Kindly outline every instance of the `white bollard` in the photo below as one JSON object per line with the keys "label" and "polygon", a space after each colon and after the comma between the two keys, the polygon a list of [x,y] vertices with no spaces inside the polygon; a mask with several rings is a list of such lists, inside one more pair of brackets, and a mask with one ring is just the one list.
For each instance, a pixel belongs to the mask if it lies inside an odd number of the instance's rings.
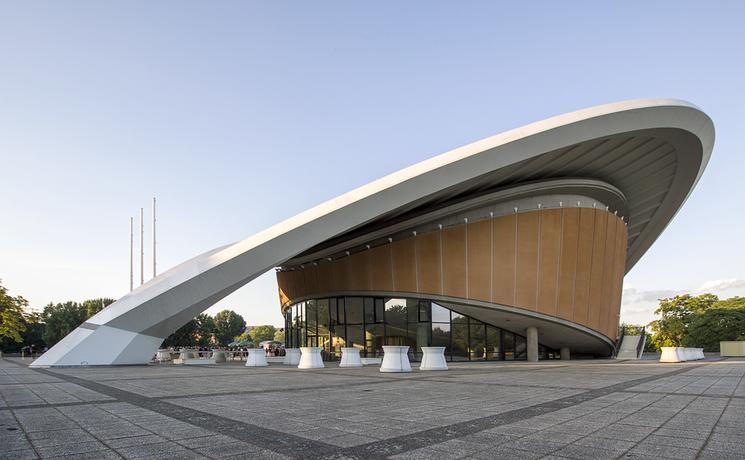
{"label": "white bollard", "polygon": [[297,366],[300,361],[300,348],[286,348],[285,351],[285,356],[283,360],[283,365],[288,365]]}
{"label": "white bollard", "polygon": [[380,368],[380,372],[400,373],[405,372],[411,372],[411,368],[407,353],[408,353],[409,346],[383,346],[384,354],[382,363]]}
{"label": "white bollard", "polygon": [[300,347],[301,356],[297,367],[301,369],[325,368],[321,355],[321,349],[318,347]]}
{"label": "white bollard", "polygon": [[265,350],[261,349],[254,348],[252,349],[248,349],[248,355],[245,366],[248,367],[263,367],[268,366]]}
{"label": "white bollard", "polygon": [[420,366],[420,370],[448,370],[447,364],[445,359],[444,352],[446,347],[421,347],[423,354]]}
{"label": "white bollard", "polygon": [[339,367],[362,367],[362,364],[360,356],[360,349],[351,347],[341,347],[342,355]]}

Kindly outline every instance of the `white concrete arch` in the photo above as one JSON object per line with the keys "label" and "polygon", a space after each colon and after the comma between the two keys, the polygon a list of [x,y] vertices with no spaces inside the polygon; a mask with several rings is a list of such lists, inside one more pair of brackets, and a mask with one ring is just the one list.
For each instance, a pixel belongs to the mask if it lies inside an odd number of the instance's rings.
{"label": "white concrete arch", "polygon": [[[640,217],[628,255],[628,270],[656,239],[686,199],[700,177],[708,161],[714,143],[714,126],[708,116],[691,104],[678,100],[655,99],[628,101],[594,107],[558,116],[519,128],[467,145],[398,171],[308,210],[237,243],[219,248],[189,260],[166,272],[123,297],[88,320],[33,363],[34,367],[55,366],[135,364],[147,363],[163,339],[196,315],[265,272],[328,240],[368,224],[377,218],[422,202],[441,191],[477,183],[488,173],[540,159],[542,155],[560,156],[563,149],[591,140],[653,130],[672,132],[666,140],[676,156],[674,177],[665,179],[666,189],[657,203],[629,211],[632,217],[636,211]],[[576,169],[591,174],[590,162]],[[635,192],[632,180],[623,193]],[[548,166],[536,163],[536,168]]]}

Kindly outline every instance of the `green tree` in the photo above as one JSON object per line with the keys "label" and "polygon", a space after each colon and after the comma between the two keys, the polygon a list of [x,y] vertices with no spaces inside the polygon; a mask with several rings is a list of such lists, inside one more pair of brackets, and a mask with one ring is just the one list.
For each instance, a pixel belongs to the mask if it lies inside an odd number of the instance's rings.
{"label": "green tree", "polygon": [[84,301],[82,305],[86,312],[87,318],[91,317],[109,305],[115,302],[115,300],[110,298],[98,298]]}
{"label": "green tree", "polygon": [[11,296],[6,288],[0,284],[0,338],[6,338],[16,342],[22,342],[22,335],[26,330],[26,324],[24,314],[24,309],[28,306],[28,302],[22,296]]}
{"label": "green tree", "polygon": [[654,334],[651,340],[656,348],[668,346],[680,346],[687,333],[689,325],[695,317],[710,309],[720,299],[712,294],[702,294],[698,296],[692,296],[687,294],[659,300],[659,306],[655,313],[661,318],[650,323]]}
{"label": "green tree", "polygon": [[250,330],[250,335],[253,342],[257,345],[263,341],[273,340],[276,330],[275,326],[267,325],[262,325],[254,327]]}
{"label": "green tree", "polygon": [[198,326],[196,320],[192,319],[166,338],[160,346],[165,348],[172,347],[190,347],[196,345],[196,333]]}
{"label": "green tree", "polygon": [[55,304],[51,303],[46,306],[42,313],[42,317],[44,324],[44,329],[42,334],[43,340],[51,347],[84,322],[88,317],[85,307],[81,304],[71,301]]}
{"label": "green tree", "polygon": [[285,333],[284,329],[276,330],[273,339],[275,341],[284,343],[285,341]]}
{"label": "green tree", "polygon": [[196,325],[195,335],[195,344],[199,346],[205,346],[212,343],[213,336],[216,332],[216,324],[214,319],[207,314],[198,314],[194,321]]}
{"label": "green tree", "polygon": [[736,340],[745,334],[745,308],[740,309],[732,308],[712,308],[695,317],[691,322],[688,328],[688,333],[682,342],[684,346],[695,347],[703,347],[705,351],[714,352],[719,351],[720,347],[719,341],[725,341]]}
{"label": "green tree", "polygon": [[235,337],[241,333],[245,329],[246,323],[242,316],[231,310],[223,310],[216,314],[214,318],[214,332],[218,343],[222,345],[227,345],[228,343],[233,342]]}

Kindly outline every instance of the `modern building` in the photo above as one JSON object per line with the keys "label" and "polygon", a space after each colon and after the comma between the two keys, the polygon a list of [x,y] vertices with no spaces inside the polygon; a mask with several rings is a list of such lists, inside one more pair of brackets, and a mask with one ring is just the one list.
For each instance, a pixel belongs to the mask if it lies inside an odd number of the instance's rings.
{"label": "modern building", "polygon": [[634,100],[586,109],[551,118],[470,144],[404,169],[331,200],[239,242],[202,254],[158,276],[91,318],[35,362],[35,366],[147,363],[165,337],[212,304],[269,270],[275,267],[289,346],[323,346],[326,358],[333,358],[342,346],[354,346],[375,357],[387,343],[409,345],[414,360],[421,345],[445,345],[448,359],[458,360],[555,358],[561,355],[610,356],[616,342],[623,278],[659,236],[692,191],[708,161],[714,143],[714,127],[709,117],[690,103],[672,100]]}

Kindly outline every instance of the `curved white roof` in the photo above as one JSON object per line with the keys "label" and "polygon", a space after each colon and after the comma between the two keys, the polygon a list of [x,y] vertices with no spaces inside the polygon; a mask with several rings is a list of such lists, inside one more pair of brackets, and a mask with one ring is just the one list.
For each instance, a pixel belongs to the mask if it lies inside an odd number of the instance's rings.
{"label": "curved white roof", "polygon": [[398,171],[310,209],[239,242],[213,250],[181,264],[126,295],[87,321],[31,365],[36,366],[96,364],[127,364],[147,362],[164,337],[216,302],[270,269],[353,233],[408,213],[446,205],[465,196],[520,183],[561,178],[593,178],[609,184],[624,195],[629,229],[628,270],[643,255],[670,221],[692,190],[707,164],[714,143],[714,126],[708,116],[691,104],[678,100],[654,99],[628,101],[594,107],[554,117],[475,142]]}

